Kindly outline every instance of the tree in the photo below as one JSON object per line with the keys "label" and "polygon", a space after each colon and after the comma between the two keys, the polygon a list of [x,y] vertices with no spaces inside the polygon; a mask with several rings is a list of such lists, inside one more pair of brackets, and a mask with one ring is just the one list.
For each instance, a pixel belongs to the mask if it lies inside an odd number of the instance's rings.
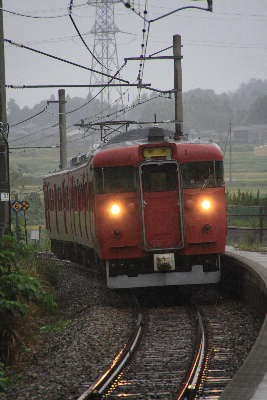
{"label": "tree", "polygon": [[246,120],[248,124],[266,124],[267,122],[267,95],[266,95],[255,100],[248,111],[247,115]]}
{"label": "tree", "polygon": [[19,164],[14,167],[10,167],[10,181],[11,191],[14,192],[23,192],[25,188],[26,185],[31,183],[32,179],[30,176],[27,176],[27,173],[31,172],[25,165]]}
{"label": "tree", "polygon": [[9,122],[12,121],[11,123],[14,124],[18,122],[20,117],[20,112],[21,112],[20,108],[16,103],[15,99],[13,98],[11,98],[7,104],[7,117]]}

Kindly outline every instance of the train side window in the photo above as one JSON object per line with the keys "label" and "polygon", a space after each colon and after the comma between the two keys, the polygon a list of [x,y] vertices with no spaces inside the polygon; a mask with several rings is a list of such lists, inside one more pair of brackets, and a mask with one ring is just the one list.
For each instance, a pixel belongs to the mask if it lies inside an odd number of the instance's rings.
{"label": "train side window", "polygon": [[150,164],[142,166],[142,173],[143,187],[145,192],[160,192],[171,191],[175,190],[176,186],[177,176],[176,178],[177,165],[173,163],[165,164]]}
{"label": "train side window", "polygon": [[96,194],[103,193],[128,192],[136,191],[136,168],[133,166],[124,166],[120,167],[114,167],[94,168],[94,189]]}

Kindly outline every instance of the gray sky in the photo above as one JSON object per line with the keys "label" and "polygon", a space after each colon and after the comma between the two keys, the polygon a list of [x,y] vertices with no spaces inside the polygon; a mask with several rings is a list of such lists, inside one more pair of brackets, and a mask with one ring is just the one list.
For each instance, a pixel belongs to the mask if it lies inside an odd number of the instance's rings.
{"label": "gray sky", "polygon": [[[182,36],[183,91],[187,91],[194,88],[212,89],[217,93],[235,91],[242,82],[246,83],[252,78],[267,80],[267,0],[213,0],[213,13],[196,10],[181,11],[151,24],[148,40],[147,55],[151,54],[171,46],[174,33]],[[78,36],[68,14],[70,0],[3,0],[3,8],[18,13],[39,17],[52,17],[64,15],[60,18],[29,18],[4,12],[4,38],[91,68],[92,57]],[[90,84],[90,72],[14,46],[5,44],[6,85]],[[119,65],[123,65],[124,57],[136,57],[141,55],[143,20],[119,2],[115,7],[115,23],[121,32],[116,35]],[[165,61],[150,61],[145,64],[143,83],[151,83],[152,87],[163,90],[173,89],[173,60]],[[89,48],[93,49],[93,37],[90,33],[95,21],[95,6],[85,4],[88,0],[73,0],[73,18]],[[57,89],[7,89],[7,101],[14,97],[19,107],[32,106],[40,101],[49,99],[52,93],[57,97]],[[198,6],[206,8],[207,1],[171,0],[148,0],[148,18],[152,19],[183,6]],[[133,83],[137,79],[139,63],[132,61],[123,68],[121,77]],[[88,89],[66,89],[66,93],[72,97],[76,96],[85,97],[88,93]],[[135,0],[135,8],[143,13],[145,0]],[[131,89],[128,94],[130,103],[137,95],[137,90]],[[161,55],[171,55],[173,50],[168,50]]]}

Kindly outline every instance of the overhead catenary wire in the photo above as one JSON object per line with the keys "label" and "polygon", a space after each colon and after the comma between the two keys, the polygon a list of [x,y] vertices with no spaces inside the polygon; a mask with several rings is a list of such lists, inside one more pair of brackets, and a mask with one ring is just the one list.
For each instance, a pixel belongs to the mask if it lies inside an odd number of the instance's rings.
{"label": "overhead catenary wire", "polygon": [[[127,8],[144,20],[145,22],[150,23],[155,22],[168,16],[183,10],[190,9],[196,9],[204,11],[208,11],[211,12],[212,10],[212,6],[208,5],[208,8],[204,8],[196,6],[189,6],[181,7],[177,9],[173,10],[158,17],[150,20],[148,19],[144,16],[143,17],[139,11],[139,13],[137,12],[136,11],[134,7],[131,7],[130,2],[125,2],[124,0],[120,0],[126,7]],[[208,1],[208,4],[212,2]]]}
{"label": "overhead catenary wire", "polygon": [[69,12],[69,16],[74,27],[78,35],[89,52],[96,61],[98,63],[102,66],[102,67],[107,69],[97,58],[90,49],[87,45],[82,36],[72,16],[72,14],[73,0],[70,1]]}
{"label": "overhead catenary wire", "polygon": [[97,74],[99,74],[106,77],[118,80],[125,83],[129,83],[130,82],[120,78],[118,78],[116,77],[117,73],[113,76],[96,70],[91,69],[93,68],[86,67],[76,63],[69,61],[53,55],[40,51],[24,45],[22,44],[16,43],[11,40],[7,39],[4,39],[4,41],[12,45],[29,50],[37,53],[57,60],[63,62],[70,64],[83,69],[88,70]]}
{"label": "overhead catenary wire", "polygon": [[[135,108],[143,104],[156,99],[159,98],[169,99],[169,97],[166,97],[162,95],[158,95],[158,96],[148,99],[133,105],[129,107],[126,107],[120,110],[115,111],[112,113],[106,115],[102,118],[108,118],[116,114],[119,114],[114,118],[118,118],[122,115],[125,114]],[[90,122],[90,121],[88,123],[93,125],[93,124],[98,122],[102,117],[99,117],[94,121],[94,120]],[[69,140],[69,142],[74,142],[80,140],[80,138],[76,138],[72,140]],[[89,134],[84,137],[92,136]],[[88,131],[88,129],[94,129],[90,127],[86,130]],[[86,120],[90,120],[91,119],[89,118],[86,118]],[[92,118],[95,118],[93,117],[95,116],[91,117]],[[175,121],[170,121],[173,122]]]}
{"label": "overhead catenary wire", "polygon": [[32,116],[20,122],[13,125],[10,125],[9,128],[11,128],[19,125],[32,119],[45,112],[48,106],[48,103],[43,110]]}
{"label": "overhead catenary wire", "polygon": [[23,14],[9,10],[2,8],[1,9],[1,10],[7,13],[14,15],[28,18],[39,19],[51,19],[60,18],[68,16],[67,12],[66,14],[65,14],[54,16],[35,16],[27,14]]}

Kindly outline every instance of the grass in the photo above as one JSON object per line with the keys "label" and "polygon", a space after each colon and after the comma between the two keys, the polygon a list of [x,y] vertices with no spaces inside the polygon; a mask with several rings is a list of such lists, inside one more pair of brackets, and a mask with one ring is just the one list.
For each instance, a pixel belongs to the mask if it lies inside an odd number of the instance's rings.
{"label": "grass", "polygon": [[[31,226],[27,226],[27,243],[33,247],[36,251],[47,252],[51,252],[51,244],[45,225],[40,225],[41,226],[41,230],[40,241],[36,241],[31,239],[31,231],[39,231],[39,225],[30,225]],[[25,243],[26,243],[24,226],[20,228],[19,227],[20,233],[20,240]],[[14,229],[16,229],[14,225],[11,225],[11,229],[14,235],[16,234]]]}
{"label": "grass", "polygon": [[62,320],[58,322],[54,322],[44,325],[40,326],[39,330],[40,332],[40,334],[46,334],[58,332],[62,330],[68,326],[74,321],[71,320]]}
{"label": "grass", "polygon": [[249,243],[245,241],[232,245],[237,249],[238,249],[242,251],[257,252],[263,252],[267,253],[267,242],[266,244],[256,243]]}
{"label": "grass", "polygon": [[39,230],[39,225],[34,225],[27,227],[27,231],[28,243],[30,244],[39,251],[46,252],[51,252],[51,243],[49,238],[47,232],[45,225],[41,225],[41,230],[40,241],[35,241],[30,239],[30,235],[31,231],[38,230]]}

